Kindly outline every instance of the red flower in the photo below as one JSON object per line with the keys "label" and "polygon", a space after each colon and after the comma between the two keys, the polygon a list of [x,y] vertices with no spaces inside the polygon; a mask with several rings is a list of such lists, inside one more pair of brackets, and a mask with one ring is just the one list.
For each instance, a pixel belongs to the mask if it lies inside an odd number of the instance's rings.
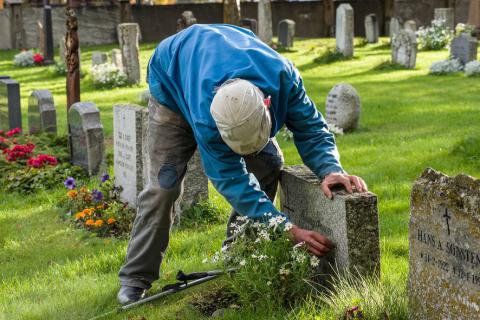
{"label": "red flower", "polygon": [[37,158],[32,157],[27,161],[27,165],[31,167],[39,168],[42,167],[47,164],[54,166],[58,164],[58,162],[56,158],[50,155],[43,154],[39,154]]}
{"label": "red flower", "polygon": [[11,130],[6,133],[7,138],[8,137],[12,137],[13,136],[21,133],[21,128],[15,128]]}
{"label": "red flower", "polygon": [[42,55],[38,53],[36,53],[33,57],[33,59],[36,64],[40,64],[43,63],[44,59]]}

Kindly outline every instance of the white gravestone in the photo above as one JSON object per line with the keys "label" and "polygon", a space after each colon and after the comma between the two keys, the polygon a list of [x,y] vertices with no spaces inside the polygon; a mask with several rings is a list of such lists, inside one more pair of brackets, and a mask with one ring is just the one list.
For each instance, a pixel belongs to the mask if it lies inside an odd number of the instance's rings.
{"label": "white gravestone", "polygon": [[352,57],[354,53],[354,14],[353,9],[350,4],[342,4],[337,8],[336,15],[336,47],[337,51],[341,53],[346,57]]}
{"label": "white gravestone", "polygon": [[328,95],[326,105],[326,120],[329,125],[343,130],[341,131],[354,131],[358,126],[361,108],[360,98],[356,90],[350,85],[346,83],[341,83],[332,88]]}
{"label": "white gravestone", "polygon": [[114,119],[114,166],[115,184],[122,189],[120,196],[122,201],[128,203],[131,207],[135,208],[137,203],[137,197],[144,187],[146,175],[144,171],[145,169],[143,156],[145,152],[146,131],[148,122],[148,108],[130,104],[125,105],[116,105],[113,107]]}
{"label": "white gravestone", "polygon": [[103,64],[108,62],[108,58],[106,53],[100,52],[93,52],[92,55],[92,65],[96,65]]}
{"label": "white gravestone", "polygon": [[409,30],[415,33],[417,30],[416,22],[413,20],[407,20],[404,24],[404,28],[405,30]]}
{"label": "white gravestone", "polygon": [[113,49],[111,52],[111,60],[112,64],[116,66],[118,68],[123,71],[124,70],[123,65],[122,54],[120,49]]}
{"label": "white gravestone", "polygon": [[390,38],[391,38],[401,30],[401,25],[398,18],[394,17],[393,16],[390,20],[389,27],[389,34]]}
{"label": "white gravestone", "polygon": [[370,14],[365,17],[365,30],[366,38],[368,43],[376,43],[378,42],[379,34],[379,26],[377,16],[374,14]]}
{"label": "white gravestone", "polygon": [[415,68],[416,62],[417,48],[416,35],[412,31],[406,30],[402,30],[393,37],[391,45],[392,49],[392,62],[405,67],[411,69]]}

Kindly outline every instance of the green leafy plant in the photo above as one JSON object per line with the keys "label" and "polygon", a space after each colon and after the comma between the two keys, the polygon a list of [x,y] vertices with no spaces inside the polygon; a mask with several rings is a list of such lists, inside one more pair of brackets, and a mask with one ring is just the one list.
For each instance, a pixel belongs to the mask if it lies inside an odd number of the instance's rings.
{"label": "green leafy plant", "polygon": [[333,63],[338,61],[342,61],[351,59],[350,57],[346,57],[340,52],[335,49],[331,48],[327,48],[322,54],[314,59],[314,62],[320,64],[328,64]]}
{"label": "green leafy plant", "polygon": [[[61,180],[68,190],[64,198],[59,201],[58,206],[63,211],[63,216],[77,227],[85,229],[94,233],[99,236],[104,237],[110,236],[123,237],[129,234],[136,211],[128,207],[128,204],[121,202],[119,198],[120,189],[116,188],[113,179],[110,178],[108,174],[104,174],[99,184],[96,188],[90,189],[85,186],[81,186],[77,185],[77,180],[72,177]],[[57,185],[59,180],[56,180]]]}
{"label": "green leafy plant", "polygon": [[176,222],[176,226],[181,229],[192,228],[197,228],[203,225],[208,225],[217,223],[221,222],[226,215],[226,213],[217,207],[210,201],[207,199],[201,201],[195,205],[188,208],[183,211],[181,215]]}
{"label": "green leafy plant", "polygon": [[[236,236],[233,241],[225,246],[211,258],[212,262],[223,260],[226,270],[235,269],[236,271],[229,276],[227,280],[230,289],[238,298],[239,303],[243,305],[263,305],[284,306],[301,300],[310,292],[311,288],[308,284],[308,280],[313,276],[315,268],[319,263],[319,259],[309,254],[303,243],[294,245],[290,239],[289,232],[292,226],[290,222],[285,223],[285,218],[281,216],[273,217],[268,213],[266,223],[255,222],[245,217],[240,217],[228,227],[233,229]],[[208,262],[208,258],[204,262]]]}
{"label": "green leafy plant", "polygon": [[65,62],[66,61],[61,60],[59,61],[55,61],[54,65],[51,68],[54,74],[58,75],[63,76],[67,74],[67,68]]}

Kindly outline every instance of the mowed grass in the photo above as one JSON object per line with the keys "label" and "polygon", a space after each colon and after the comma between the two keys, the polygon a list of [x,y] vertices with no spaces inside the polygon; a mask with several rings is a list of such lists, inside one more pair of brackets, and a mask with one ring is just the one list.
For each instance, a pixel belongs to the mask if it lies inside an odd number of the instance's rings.
{"label": "mowed grass", "polygon": [[[404,301],[408,270],[408,232],[409,196],[412,184],[426,167],[432,167],[451,175],[463,172],[480,178],[480,78],[467,78],[461,74],[446,76],[428,76],[428,68],[431,63],[448,57],[448,51],[420,52],[417,58],[417,69],[403,70],[383,66],[390,58],[390,49],[383,44],[355,47],[355,59],[327,64],[320,64],[312,62],[329,46],[335,46],[332,39],[296,40],[294,51],[285,53],[301,71],[308,92],[320,111],[324,112],[326,96],[331,88],[339,82],[347,82],[353,85],[361,96],[362,108],[360,127],[358,131],[337,138],[343,166],[349,173],[362,176],[379,199],[381,255],[382,259],[382,283],[399,293],[398,301]],[[87,319],[117,308],[115,296],[119,286],[117,274],[125,255],[127,240],[93,238],[87,233],[70,227],[60,219],[54,205],[64,191],[60,189],[31,196],[8,194],[1,195],[0,219],[0,319]],[[156,291],[164,284],[173,280],[177,270],[191,271],[210,268],[201,263],[204,257],[219,249],[224,233],[224,225],[216,225],[196,230],[174,231],[162,270],[161,281],[155,284],[152,291]],[[33,89],[50,89],[54,95],[60,132],[66,132],[65,79],[54,75],[46,68],[15,68],[12,63],[14,52],[0,52],[0,75],[9,75],[21,82],[22,107],[25,129],[28,97]],[[82,101],[94,101],[99,106],[110,152],[112,132],[112,106],[117,103],[138,102],[138,95],[148,86],[143,82],[140,86],[107,90],[95,88],[87,75],[92,51],[108,51],[116,46],[84,47],[82,49],[82,68],[86,76],[82,78]],[[218,282],[204,285],[194,289],[122,314],[110,315],[107,319],[198,319],[202,316],[188,305],[193,295],[197,296],[217,286]],[[313,308],[308,302],[292,310],[271,310],[271,306],[248,306],[239,311],[226,313],[225,319],[258,319],[273,318],[312,319],[315,314],[321,319],[330,319],[337,310]],[[278,137],[288,165],[302,163],[293,143]],[[155,44],[141,44],[142,77],[145,76],[146,64]],[[212,200],[227,211],[229,205],[212,189]],[[391,314],[391,319],[402,318],[401,314]]]}

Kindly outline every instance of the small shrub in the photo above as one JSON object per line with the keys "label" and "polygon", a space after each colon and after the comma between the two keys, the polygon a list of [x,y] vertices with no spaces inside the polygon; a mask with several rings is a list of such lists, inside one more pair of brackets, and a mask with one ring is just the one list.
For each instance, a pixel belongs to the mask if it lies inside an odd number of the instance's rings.
{"label": "small shrub", "polygon": [[35,65],[34,58],[34,52],[30,50],[24,50],[14,56],[14,61],[15,65],[23,67],[28,67],[33,66]]}
{"label": "small shrub", "polygon": [[315,64],[316,63],[323,64],[328,64],[333,63],[338,61],[342,61],[351,59],[350,57],[346,57],[340,52],[335,49],[331,48],[327,48],[328,49],[318,57],[314,59]]}
{"label": "small shrub", "polygon": [[465,75],[470,77],[471,76],[480,76],[480,61],[470,61],[472,62],[468,62],[465,66]]}
{"label": "small shrub", "polygon": [[454,33],[452,31],[446,24],[444,20],[433,20],[430,27],[420,27],[417,33],[419,46],[421,50],[441,50],[445,48],[449,45]]}
{"label": "small shrub", "polygon": [[184,210],[176,223],[177,227],[182,229],[189,228],[197,228],[203,225],[208,225],[217,223],[221,222],[226,215],[223,211],[217,208],[213,203],[207,199],[201,201],[195,205],[191,207]]}
{"label": "small shrub", "polygon": [[458,23],[455,28],[455,34],[456,36],[460,36],[463,33],[470,34],[468,35],[473,35],[474,32],[476,28],[474,25],[471,25],[462,23]]}
{"label": "small shrub", "polygon": [[216,252],[212,259],[212,263],[223,259],[227,270],[233,268],[237,270],[227,278],[227,282],[230,290],[237,296],[240,305],[256,305],[260,306],[269,305],[280,307],[290,304],[292,305],[306,296],[311,290],[307,282],[313,274],[314,267],[318,266],[319,259],[309,254],[303,243],[295,245],[291,242],[288,230],[292,227],[290,223],[285,223],[285,217],[271,217],[267,223],[254,222],[245,217],[239,217],[236,222],[230,225],[237,237],[229,244],[222,248],[222,252]]}
{"label": "small shrub", "polygon": [[54,74],[58,75],[63,76],[67,74],[67,68],[65,63],[62,59],[61,61],[56,61],[54,65],[53,64],[52,69],[54,73]]}
{"label": "small shrub", "polygon": [[458,72],[462,70],[462,66],[460,62],[456,59],[451,59],[447,60],[444,60],[436,62],[433,63],[430,67],[430,74],[435,75],[443,75],[450,74]]}
{"label": "small shrub", "polygon": [[93,81],[95,84],[111,88],[116,87],[120,87],[128,85],[128,81],[126,75],[118,67],[113,64],[107,63],[102,64],[94,65],[91,68],[91,73]]}
{"label": "small shrub", "polygon": [[64,213],[64,217],[71,221],[76,227],[85,229],[103,237],[111,236],[124,237],[128,235],[135,215],[135,211],[119,200],[120,190],[114,186],[114,182],[107,174],[103,174],[100,184],[96,188],[91,190],[85,186],[79,186],[76,179],[72,177],[62,180],[64,185],[68,190],[64,198],[59,202],[58,206]]}

